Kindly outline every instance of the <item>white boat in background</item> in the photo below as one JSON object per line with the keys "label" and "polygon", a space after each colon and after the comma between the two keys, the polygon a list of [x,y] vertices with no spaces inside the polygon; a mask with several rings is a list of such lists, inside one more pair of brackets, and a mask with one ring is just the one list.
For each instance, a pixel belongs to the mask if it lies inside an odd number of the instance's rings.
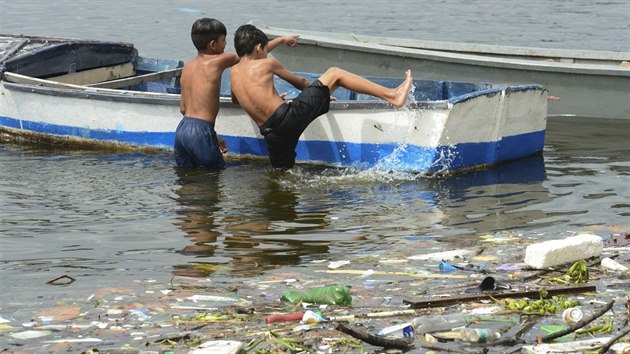
{"label": "white boat in background", "polygon": [[[297,162],[303,163],[362,168],[377,167],[423,173],[443,173],[485,167],[539,153],[543,150],[547,111],[547,91],[537,84],[502,86],[485,83],[421,80],[414,80],[413,99],[406,108],[396,109],[386,102],[342,89],[337,90],[329,112],[312,123],[301,137],[297,147]],[[132,44],[0,35],[1,76],[0,87],[0,133],[32,139],[44,139],[67,144],[86,144],[106,147],[172,149],[176,127],[182,117],[179,111],[179,78],[182,61],[141,58]],[[266,146],[257,126],[241,108],[231,102],[227,71],[222,84],[220,109],[216,129],[230,147],[228,158],[267,158]],[[288,92],[288,100],[300,92],[279,78],[275,83],[279,92]],[[402,79],[371,77],[375,82],[392,87],[398,86]],[[301,73],[305,78],[314,79],[317,74]]]}
{"label": "white boat in background", "polygon": [[533,48],[463,43],[443,42],[300,30],[259,26],[270,38],[290,34],[300,35],[300,42],[296,48],[276,48],[272,54],[288,68],[297,71],[308,70],[321,72],[330,66],[338,66],[362,75],[397,76],[407,69],[411,69],[415,78],[431,80],[448,80],[474,82],[484,81],[507,85],[536,82],[548,89],[550,94],[561,99],[549,103],[549,116],[580,116],[585,117],[630,119],[630,52],[621,52]]}

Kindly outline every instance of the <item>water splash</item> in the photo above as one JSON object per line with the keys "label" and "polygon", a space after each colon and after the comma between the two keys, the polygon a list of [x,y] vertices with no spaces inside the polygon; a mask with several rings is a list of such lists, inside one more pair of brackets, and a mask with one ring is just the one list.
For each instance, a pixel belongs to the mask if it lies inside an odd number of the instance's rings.
{"label": "water splash", "polygon": [[372,168],[365,169],[349,167],[340,168],[304,165],[299,165],[285,172],[282,177],[276,180],[280,185],[289,188],[328,188],[337,186],[364,185],[383,183],[390,184],[399,184],[416,180],[421,179],[424,175],[410,172]]}
{"label": "water splash", "polygon": [[[457,158],[459,154],[455,146],[442,147],[436,150],[434,155],[429,155],[423,170],[431,172],[413,172],[401,169],[401,166],[409,165],[409,154],[419,154],[409,149],[416,149],[415,145],[410,147],[410,140],[419,125],[419,119],[429,119],[424,114],[424,110],[416,107],[418,102],[415,97],[416,86],[412,85],[408,95],[407,104],[401,108],[396,110],[397,118],[405,121],[407,132],[403,134],[403,138],[389,154],[383,157],[372,166],[365,166],[357,165],[353,167],[338,168],[317,166],[301,165],[287,171],[280,180],[279,183],[288,187],[302,186],[315,187],[381,183],[395,184],[448,175],[452,165]],[[417,161],[419,168],[423,165],[423,161]],[[443,134],[440,130],[430,134]]]}
{"label": "water splash", "polygon": [[416,85],[412,84],[408,96],[406,105],[397,110],[397,118],[403,120],[407,120],[407,131],[404,137],[390,154],[384,157],[379,161],[370,169],[382,173],[392,173],[397,171],[397,167],[406,164],[404,156],[408,153],[409,143],[409,139],[414,133],[418,120],[423,116],[423,109],[417,108],[412,109],[411,107],[416,106],[417,102],[415,95]]}
{"label": "water splash", "polygon": [[435,174],[440,175],[448,175],[452,169],[453,162],[454,162],[459,154],[455,146],[451,145],[438,151],[434,162],[431,167]]}

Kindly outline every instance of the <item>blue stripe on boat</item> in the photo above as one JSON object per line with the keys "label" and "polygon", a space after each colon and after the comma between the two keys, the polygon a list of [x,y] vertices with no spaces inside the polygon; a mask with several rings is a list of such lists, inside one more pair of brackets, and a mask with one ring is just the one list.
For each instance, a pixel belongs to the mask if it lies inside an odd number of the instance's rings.
{"label": "blue stripe on boat", "polygon": [[[321,161],[336,165],[364,168],[378,166],[385,169],[434,172],[446,170],[452,170],[481,165],[494,165],[501,161],[507,161],[541,152],[544,144],[545,130],[536,132],[506,137],[499,141],[491,142],[463,143],[452,146],[440,146],[434,148],[392,144],[364,144],[321,141],[299,141],[296,151],[298,160]],[[356,165],[356,161],[362,161],[360,165]],[[266,152],[260,154],[266,156]]]}
{"label": "blue stripe on boat", "polygon": [[[442,146],[434,148],[392,144],[364,144],[330,141],[299,141],[296,150],[298,161],[320,161],[330,165],[368,168],[376,166],[387,169],[436,172],[448,169],[453,170],[481,165],[491,165],[504,161],[534,154],[541,151],[544,143],[545,130],[508,137],[496,142],[465,143],[449,146]],[[43,133],[104,141],[114,141],[120,143],[172,149],[175,132],[133,132],[113,130],[100,130],[41,123],[0,116],[0,126]],[[263,139],[228,136],[222,136],[230,148],[231,153],[236,155],[267,156],[267,149]]]}
{"label": "blue stripe on boat", "polygon": [[3,116],[0,116],[0,126],[2,126],[34,132],[50,134],[61,136],[69,136],[86,139],[90,139],[102,141],[112,141],[120,143],[153,147],[160,148],[173,148],[174,132],[131,132],[119,130],[105,130],[84,128],[36,122],[24,120],[20,120]]}

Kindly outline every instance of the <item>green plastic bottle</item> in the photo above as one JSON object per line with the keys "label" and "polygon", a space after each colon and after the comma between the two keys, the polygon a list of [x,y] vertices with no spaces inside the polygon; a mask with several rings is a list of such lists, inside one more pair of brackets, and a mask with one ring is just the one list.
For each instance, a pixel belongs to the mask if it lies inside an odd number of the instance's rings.
{"label": "green plastic bottle", "polygon": [[333,285],[323,287],[315,288],[303,291],[292,290],[284,293],[281,300],[294,303],[303,302],[317,304],[348,305],[350,305],[352,301],[349,288],[345,286]]}

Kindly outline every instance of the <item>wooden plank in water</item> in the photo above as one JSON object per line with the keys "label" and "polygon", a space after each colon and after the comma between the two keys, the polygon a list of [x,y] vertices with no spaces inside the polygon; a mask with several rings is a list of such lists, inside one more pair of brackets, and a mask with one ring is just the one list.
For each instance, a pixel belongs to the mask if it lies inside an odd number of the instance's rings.
{"label": "wooden plank in water", "polygon": [[132,63],[128,62],[123,64],[81,71],[75,73],[71,73],[55,77],[48,78],[48,80],[65,83],[79,85],[86,85],[98,83],[105,81],[118,79],[135,75],[135,71]]}
{"label": "wooden plank in water", "polygon": [[[483,292],[476,294],[449,297],[447,298],[407,298],[403,299],[403,303],[409,304],[413,309],[424,308],[441,307],[468,302],[486,300],[505,298],[518,298],[522,297],[535,298],[539,298],[539,289],[528,289],[519,291],[501,291]],[[568,286],[545,287],[549,296],[563,294],[571,294],[596,291],[596,285],[570,285]]]}
{"label": "wooden plank in water", "polygon": [[116,80],[87,85],[91,87],[102,88],[117,88],[131,86],[153,81],[156,81],[169,78],[181,76],[182,68],[173,69],[147,74]]}

